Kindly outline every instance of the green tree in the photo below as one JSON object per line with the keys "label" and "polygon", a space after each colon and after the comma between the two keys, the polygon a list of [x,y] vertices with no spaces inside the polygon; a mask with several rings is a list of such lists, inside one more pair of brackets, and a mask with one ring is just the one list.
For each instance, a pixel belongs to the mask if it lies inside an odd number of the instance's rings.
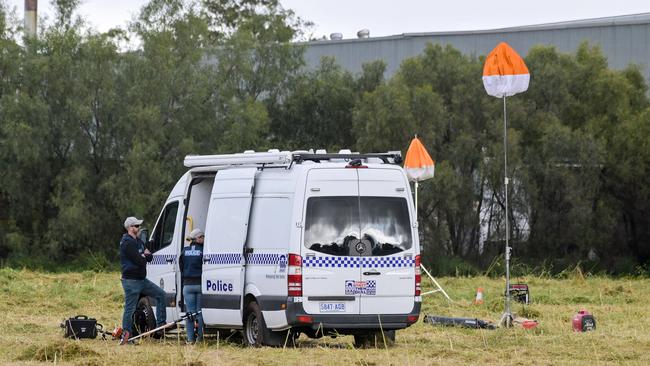
{"label": "green tree", "polygon": [[295,79],[286,98],[282,100],[275,113],[272,128],[276,135],[274,136],[277,143],[284,143],[290,149],[324,148],[337,151],[342,148],[351,148],[353,144],[352,132],[349,126],[352,116],[352,110],[356,97],[354,80],[351,74],[343,70],[330,58],[324,58],[318,69],[304,74]]}
{"label": "green tree", "polygon": [[622,255],[631,255],[640,263],[647,263],[650,259],[650,203],[650,147],[648,143],[650,139],[650,109],[646,109],[640,114],[625,121],[620,125],[611,129],[611,136],[607,148],[609,152],[602,175],[605,185],[605,191],[615,199],[618,227],[603,254],[612,252]]}
{"label": "green tree", "polygon": [[6,258],[13,251],[19,249],[24,239],[17,229],[16,215],[20,212],[13,204],[17,201],[13,195],[14,187],[18,185],[14,180],[18,177],[13,168],[20,163],[14,159],[16,151],[22,148],[14,140],[14,136],[21,133],[25,126],[14,123],[6,117],[8,112],[14,104],[12,96],[19,87],[20,69],[18,59],[22,58],[22,50],[16,42],[17,34],[16,27],[11,24],[15,21],[8,11],[5,3],[0,1],[0,49],[4,50],[0,54],[0,114],[3,118],[0,122],[0,171],[4,172],[0,176],[0,207],[4,208],[0,213],[0,258]]}

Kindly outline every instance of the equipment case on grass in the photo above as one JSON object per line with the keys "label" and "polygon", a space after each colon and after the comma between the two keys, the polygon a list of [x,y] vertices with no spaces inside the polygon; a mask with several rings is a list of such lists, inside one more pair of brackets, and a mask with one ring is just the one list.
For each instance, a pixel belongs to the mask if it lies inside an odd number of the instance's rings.
{"label": "equipment case on grass", "polygon": [[76,317],[65,319],[63,326],[65,330],[64,336],[67,338],[81,339],[84,338],[97,338],[97,323],[96,319],[88,317],[84,315],[77,315]]}

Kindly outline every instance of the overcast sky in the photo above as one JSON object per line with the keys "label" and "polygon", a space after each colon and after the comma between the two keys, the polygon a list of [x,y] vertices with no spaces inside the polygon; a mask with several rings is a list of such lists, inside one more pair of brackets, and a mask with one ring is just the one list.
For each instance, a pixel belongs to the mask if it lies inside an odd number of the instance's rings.
{"label": "overcast sky", "polygon": [[[310,32],[314,37],[329,36],[330,32],[341,32],[345,38],[355,38],[357,30],[369,28],[371,37],[383,36],[413,32],[429,32],[463,30],[479,30],[581,19],[650,12],[650,0],[501,0],[495,1],[475,0],[333,0],[281,0],[283,6],[294,10],[299,17],[316,23]],[[82,0],[80,14],[98,30],[104,31],[116,26],[124,26],[147,1],[143,0]],[[53,14],[49,0],[39,0],[38,8],[40,16]],[[23,17],[24,0],[0,0],[17,9],[17,16]]]}

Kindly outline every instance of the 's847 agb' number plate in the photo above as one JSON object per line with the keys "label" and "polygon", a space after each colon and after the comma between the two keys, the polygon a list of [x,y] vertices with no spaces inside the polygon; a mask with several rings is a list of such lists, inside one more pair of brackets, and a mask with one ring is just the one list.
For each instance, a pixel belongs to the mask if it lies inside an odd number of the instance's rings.
{"label": "'s847 agb' number plate", "polygon": [[320,312],[345,312],[346,310],[345,303],[337,303],[325,302],[321,302],[320,304],[319,302],[320,308]]}

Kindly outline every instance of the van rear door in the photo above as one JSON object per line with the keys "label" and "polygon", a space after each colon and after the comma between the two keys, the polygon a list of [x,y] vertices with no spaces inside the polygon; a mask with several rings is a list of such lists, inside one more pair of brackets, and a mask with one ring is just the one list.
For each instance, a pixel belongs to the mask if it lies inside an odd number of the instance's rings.
{"label": "van rear door", "polygon": [[257,172],[256,168],[220,170],[216,175],[210,199],[205,235],[204,258],[202,277],[202,306],[204,323],[211,325],[219,325],[242,326],[242,311],[245,264],[243,256],[243,252],[247,237],[249,220],[255,177]]}
{"label": "van rear door", "polygon": [[367,250],[362,257],[361,282],[366,284],[367,291],[360,293],[360,314],[403,314],[411,312],[414,306],[415,276],[416,237],[412,223],[415,219],[411,217],[412,210],[408,184],[404,174],[400,169],[355,169],[359,174],[360,230],[361,238],[370,244],[371,250]]}
{"label": "van rear door", "polygon": [[356,169],[339,169],[313,169],[308,172],[306,191],[306,203],[303,219],[304,231],[302,247],[303,267],[303,309],[310,314],[359,314],[359,295],[354,287],[360,281],[360,257],[354,246],[359,241],[358,194],[358,181]]}

